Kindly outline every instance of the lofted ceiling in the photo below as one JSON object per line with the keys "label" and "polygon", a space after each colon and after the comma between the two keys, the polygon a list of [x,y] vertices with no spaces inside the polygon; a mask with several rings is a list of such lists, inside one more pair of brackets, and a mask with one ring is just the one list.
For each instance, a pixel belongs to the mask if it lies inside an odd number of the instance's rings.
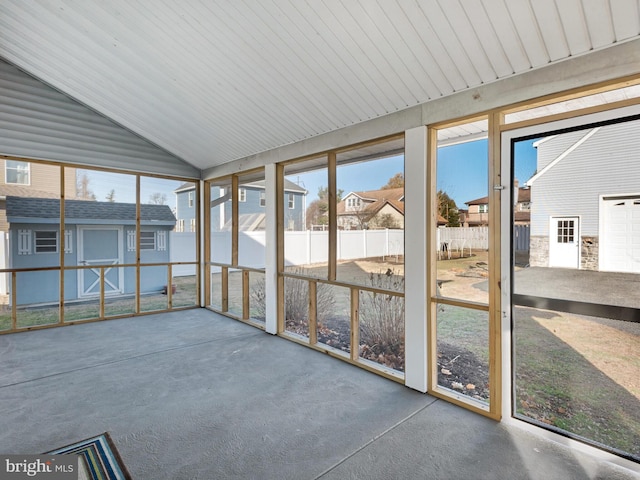
{"label": "lofted ceiling", "polygon": [[179,0],[0,0],[0,56],[13,64],[195,166],[208,168],[325,133],[596,50],[640,37],[640,0]]}

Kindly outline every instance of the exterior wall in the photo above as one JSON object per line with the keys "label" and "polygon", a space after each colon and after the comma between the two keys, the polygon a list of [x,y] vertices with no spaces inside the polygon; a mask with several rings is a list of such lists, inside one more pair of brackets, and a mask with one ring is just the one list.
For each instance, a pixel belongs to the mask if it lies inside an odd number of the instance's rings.
{"label": "exterior wall", "polygon": [[[182,220],[184,224],[184,231],[187,232],[191,231],[190,228],[191,222],[195,217],[195,207],[196,203],[195,194],[195,188],[190,190],[179,192],[176,195],[176,211],[177,225],[179,225]],[[189,207],[189,194],[194,195],[193,205]]]}
{"label": "exterior wall", "polygon": [[596,236],[581,236],[581,252],[580,269],[599,271],[599,238]]}
{"label": "exterior wall", "polygon": [[549,267],[549,240],[548,236],[531,236],[530,241],[529,262],[531,267]]}
{"label": "exterior wall", "polygon": [[382,216],[391,215],[396,223],[395,228],[404,229],[404,215],[394,208],[387,204],[369,221],[370,228],[376,228],[376,223]]}
{"label": "exterior wall", "polygon": [[[31,268],[54,267],[59,266],[59,251],[55,253],[35,253],[33,235],[34,231],[58,231],[58,226],[54,224],[12,224],[10,231],[10,268]],[[17,304],[55,303],[59,302],[59,271],[18,272],[17,279]],[[141,267],[141,292],[157,292],[162,290],[167,283],[167,267]],[[166,231],[166,250],[161,251],[141,250],[141,263],[168,263],[170,259],[170,228],[152,228],[143,226],[142,231]],[[65,274],[65,300],[74,300],[78,298],[78,270],[67,270]],[[66,226],[72,233],[71,252],[65,254],[65,265],[78,265],[78,229],[72,226]],[[18,230],[30,230],[32,237],[32,253],[27,255],[18,255]],[[128,226],[123,229],[123,263],[136,263],[136,251],[128,249],[127,240],[127,232],[131,231],[135,232],[135,228]],[[125,268],[123,289],[124,293],[135,294],[136,278],[134,268]],[[61,248],[60,236],[58,236],[58,248]]]}
{"label": "exterior wall", "polygon": [[103,116],[6,62],[0,60],[0,97],[11,103],[12,109],[0,109],[0,154],[26,158],[45,159],[74,164],[97,166],[200,178],[200,171],[173,155],[120,126]]}
{"label": "exterior wall", "polygon": [[[564,216],[581,215],[580,231],[581,236],[594,237],[598,235],[599,221],[600,195],[628,194],[639,191],[640,186],[640,170],[637,166],[637,153],[640,149],[640,120],[621,124],[604,126],[589,139],[535,180],[531,189],[531,214],[532,236],[548,236],[549,218],[553,216]],[[587,133],[590,129],[570,133],[567,138],[560,136],[551,138],[538,146],[538,171],[563,152]]]}
{"label": "exterior wall", "polygon": [[[60,190],[59,186],[60,166],[34,162],[29,162],[30,167],[30,181],[27,185],[10,183],[9,185],[18,185],[22,187],[59,195]],[[75,198],[77,189],[76,176],[76,168],[65,168],[65,194],[66,198]],[[0,158],[0,168],[2,172],[0,176],[0,185],[6,185],[6,160]]]}

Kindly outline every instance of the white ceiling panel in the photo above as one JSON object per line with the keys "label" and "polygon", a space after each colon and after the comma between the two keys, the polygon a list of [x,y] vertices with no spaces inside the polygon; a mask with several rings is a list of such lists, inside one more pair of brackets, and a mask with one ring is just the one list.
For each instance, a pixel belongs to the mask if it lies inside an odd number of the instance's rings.
{"label": "white ceiling panel", "polygon": [[0,0],[0,57],[195,166],[207,168],[309,138],[526,71],[640,36],[640,0],[186,0],[178,2],[171,0]]}

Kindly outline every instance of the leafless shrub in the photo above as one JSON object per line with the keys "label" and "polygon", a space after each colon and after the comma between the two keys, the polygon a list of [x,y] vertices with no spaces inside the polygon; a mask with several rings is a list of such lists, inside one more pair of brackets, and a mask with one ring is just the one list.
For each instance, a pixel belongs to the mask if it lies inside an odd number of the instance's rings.
{"label": "leafless shrub", "polygon": [[[284,281],[285,285],[285,320],[296,322],[304,322],[308,318],[309,304],[309,295],[308,280],[297,278],[286,277]],[[334,310],[334,299],[329,285],[322,283],[317,283],[317,319],[321,322],[331,315]],[[251,290],[252,305],[257,316],[265,317],[265,302],[266,298],[264,278],[260,278]],[[291,270],[287,273],[298,275],[309,276],[308,271],[301,267]]]}
{"label": "leafless shrub", "polygon": [[[360,298],[360,310],[359,315],[361,330],[362,342],[371,346],[376,345],[383,345],[391,348],[395,348],[404,343],[405,323],[405,306],[403,297],[384,293],[362,291]],[[385,273],[370,274],[369,279],[370,286],[380,289],[395,291],[404,291],[404,277],[395,274],[390,270]]]}

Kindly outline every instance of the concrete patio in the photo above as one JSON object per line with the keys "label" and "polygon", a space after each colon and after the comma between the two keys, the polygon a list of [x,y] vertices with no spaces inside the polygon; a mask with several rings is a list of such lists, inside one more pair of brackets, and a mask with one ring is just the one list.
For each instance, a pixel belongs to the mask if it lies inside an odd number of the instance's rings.
{"label": "concrete patio", "polygon": [[39,453],[109,430],[134,479],[220,479],[227,478],[286,479],[414,479],[640,479],[640,466],[630,465],[631,471],[545,439],[514,426],[500,424],[306,348],[206,310],[201,309],[0,336],[0,417],[0,452],[7,454]]}

